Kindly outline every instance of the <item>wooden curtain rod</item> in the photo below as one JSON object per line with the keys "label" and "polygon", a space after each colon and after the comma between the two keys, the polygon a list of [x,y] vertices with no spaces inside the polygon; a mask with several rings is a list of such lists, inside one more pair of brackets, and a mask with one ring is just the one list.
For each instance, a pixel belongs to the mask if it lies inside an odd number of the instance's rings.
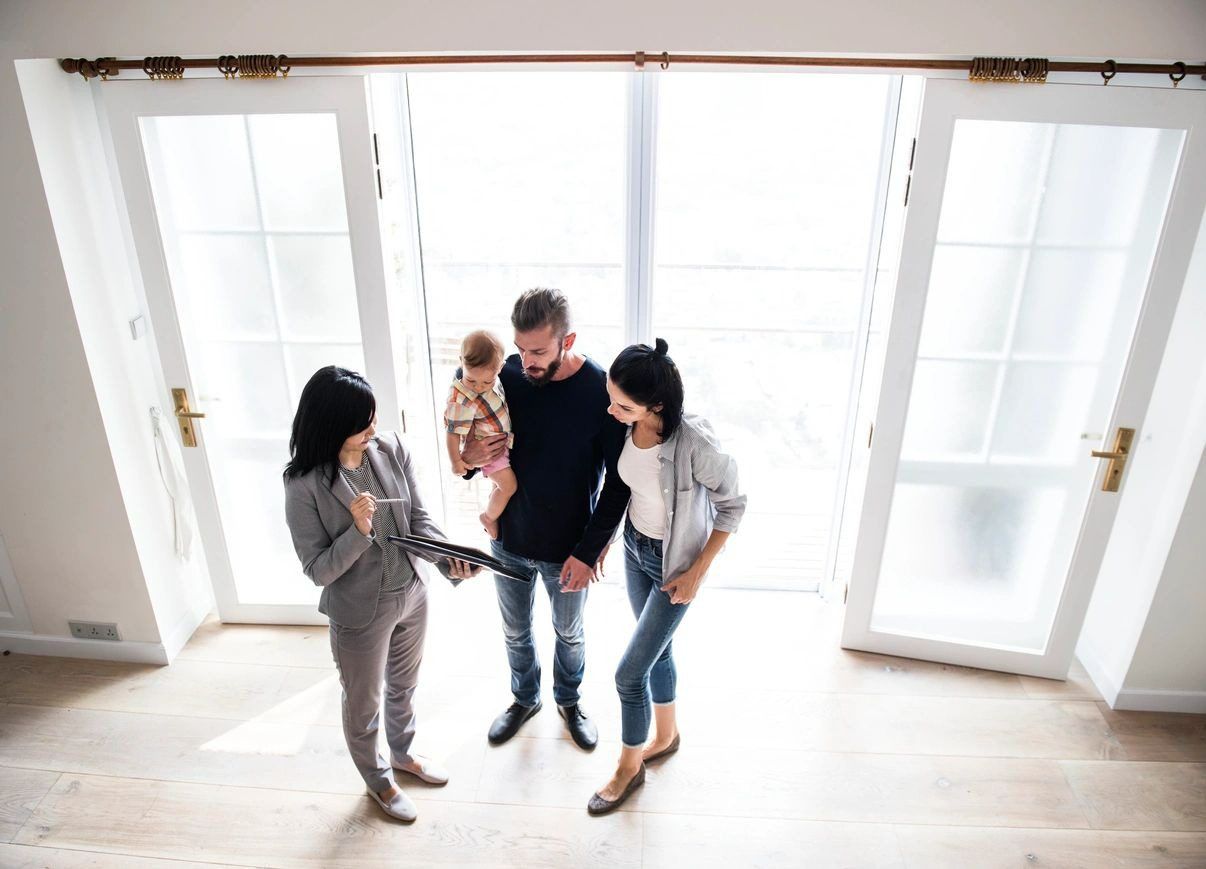
{"label": "wooden curtain rod", "polygon": [[1206,64],[1188,65],[1184,62],[1158,63],[1118,63],[1114,61],[1052,61],[1045,58],[980,57],[961,60],[938,60],[889,58],[808,57],[771,55],[636,53],[443,55],[327,56],[296,57],[284,55],[225,55],[215,58],[182,58],[178,56],[151,56],[140,60],[103,57],[95,59],[69,58],[59,61],[64,71],[89,78],[117,76],[124,70],[141,70],[152,78],[182,79],[186,70],[216,70],[229,77],[263,78],[287,75],[292,69],[330,67],[435,66],[514,64],[625,64],[642,70],[648,62],[666,70],[672,65],[734,65],[738,66],[940,70],[965,71],[974,80],[1044,82],[1048,73],[1098,73],[1106,84],[1117,74],[1167,75],[1175,86],[1189,74],[1206,77]]}

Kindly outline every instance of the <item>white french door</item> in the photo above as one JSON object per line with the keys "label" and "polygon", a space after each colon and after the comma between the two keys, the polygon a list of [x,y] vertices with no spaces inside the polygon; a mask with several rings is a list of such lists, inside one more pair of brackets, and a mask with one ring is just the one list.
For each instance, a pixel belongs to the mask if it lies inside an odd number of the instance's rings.
{"label": "white french door", "polygon": [[[193,425],[197,446],[182,451],[221,620],[272,623],[324,623],[315,609],[318,591],[301,573],[285,527],[281,472],[287,459],[291,419],[302,387],[317,368],[334,363],[365,373],[375,387],[381,428],[399,429],[397,370],[384,277],[365,79],[361,77],[301,77],[287,82],[204,79],[169,82],[111,82],[101,87],[166,389],[186,389],[192,411],[206,414]],[[172,412],[172,396],[163,395],[165,413]]]}
{"label": "white french door", "polygon": [[[1206,197],[1206,101],[1201,93],[1063,85],[988,85],[942,80],[927,83],[917,138],[900,265],[842,643],[844,647],[1046,677],[1065,678],[1128,472],[1090,452],[1113,452],[1119,429],[1136,430],[1130,453],[1144,451],[1143,420]],[[1122,490],[1102,490],[1113,477]]]}

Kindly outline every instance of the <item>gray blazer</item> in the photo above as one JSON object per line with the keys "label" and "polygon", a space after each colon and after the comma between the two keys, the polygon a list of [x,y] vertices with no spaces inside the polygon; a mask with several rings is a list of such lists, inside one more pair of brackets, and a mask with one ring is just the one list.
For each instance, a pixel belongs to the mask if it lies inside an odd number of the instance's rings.
{"label": "gray blazer", "polygon": [[[304,573],[322,589],[318,609],[341,627],[359,628],[369,623],[375,615],[382,577],[383,557],[374,537],[366,537],[356,528],[349,507],[356,494],[337,470],[331,483],[325,478],[330,469],[316,468],[303,475],[285,481],[286,519]],[[366,447],[367,460],[387,497],[402,501],[377,508],[392,510],[401,536],[412,533],[440,539],[447,539],[423,505],[417,488],[412,458],[395,432],[377,434]],[[426,582],[425,568],[407,553],[420,581]],[[447,578],[450,565],[441,560],[439,569]]]}

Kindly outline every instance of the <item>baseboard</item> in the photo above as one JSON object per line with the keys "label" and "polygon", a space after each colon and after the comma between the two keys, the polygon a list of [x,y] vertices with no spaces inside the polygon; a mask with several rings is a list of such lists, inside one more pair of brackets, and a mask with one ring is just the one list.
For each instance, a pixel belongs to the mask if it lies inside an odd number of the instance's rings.
{"label": "baseboard", "polygon": [[1079,646],[1076,651],[1076,658],[1082,665],[1105,702],[1114,709],[1119,693],[1119,689],[1105,671],[1099,660],[1086,649]]}
{"label": "baseboard", "polygon": [[212,600],[207,599],[195,602],[191,610],[182,616],[167,634],[163,645],[167,659],[166,663],[170,663],[184,647],[191,638],[197,629],[207,618],[213,607]]}
{"label": "baseboard", "polygon": [[1118,710],[1168,712],[1206,714],[1206,691],[1182,691],[1135,689],[1124,689],[1119,692],[1116,700],[1111,707]]}
{"label": "baseboard", "polygon": [[0,631],[0,649],[22,654],[166,665],[170,662],[164,645],[158,643],[92,640],[17,632]]}

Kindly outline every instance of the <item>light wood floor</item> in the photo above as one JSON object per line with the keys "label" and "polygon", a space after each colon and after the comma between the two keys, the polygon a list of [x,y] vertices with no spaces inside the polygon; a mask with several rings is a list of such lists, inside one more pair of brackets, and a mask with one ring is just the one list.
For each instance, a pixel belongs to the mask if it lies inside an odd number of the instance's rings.
{"label": "light wood floor", "polygon": [[446,761],[454,778],[444,789],[404,783],[421,811],[412,827],[389,822],[366,796],[343,746],[337,690],[325,629],[204,625],[171,668],[13,655],[0,658],[0,866],[105,867],[196,866],[653,867],[1197,867],[1206,866],[1206,717],[1111,712],[1081,670],[1060,683],[839,650],[840,609],[803,594],[705,590],[676,638],[683,750],[650,772],[645,788],[619,814],[594,820],[583,807],[608,775],[618,752],[619,713],[611,675],[632,623],[620,588],[596,586],[588,608],[588,665],[583,704],[599,722],[601,745],[590,755],[570,743],[548,695],[551,642],[546,600],[536,604],[546,671],[546,708],[504,747],[487,746],[486,727],[509,702],[508,679],[492,586],[479,581],[433,588],[433,615],[418,702],[418,750]]}

